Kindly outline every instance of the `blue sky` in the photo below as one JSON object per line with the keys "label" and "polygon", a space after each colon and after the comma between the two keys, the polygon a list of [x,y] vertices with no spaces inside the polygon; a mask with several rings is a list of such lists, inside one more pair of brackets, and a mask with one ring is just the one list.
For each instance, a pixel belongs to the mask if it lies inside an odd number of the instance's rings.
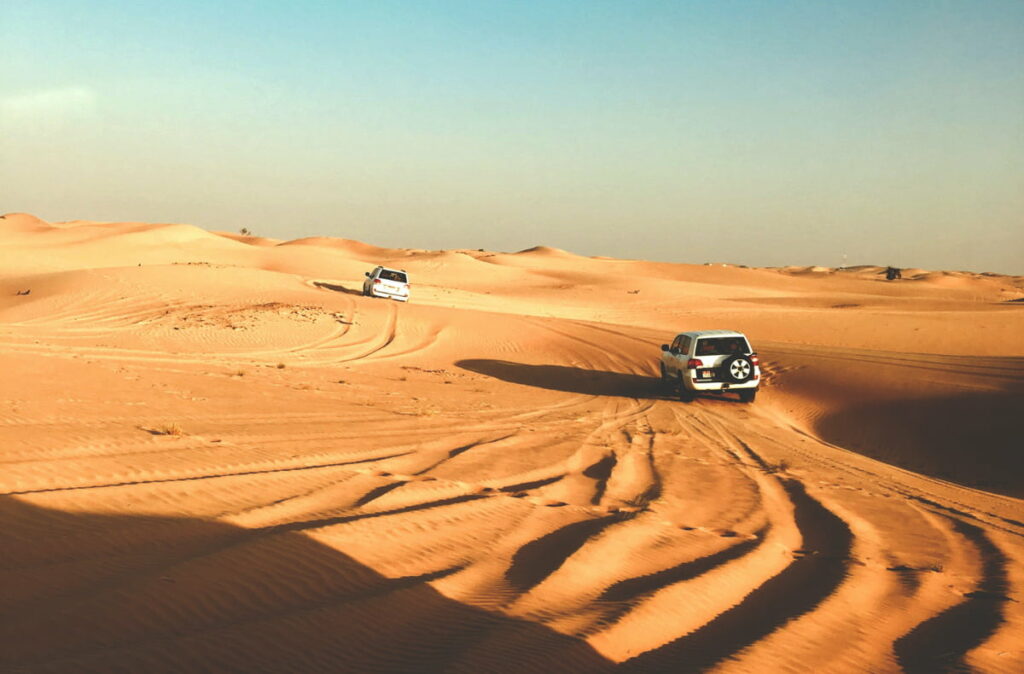
{"label": "blue sky", "polygon": [[519,249],[542,243],[586,254],[691,262],[722,261],[756,265],[869,263],[1024,274],[1024,3],[1016,2],[426,2],[60,2],[9,0],[0,9],[0,211],[29,211],[49,220],[82,219],[188,222],[212,229],[247,228],[272,237],[337,236],[401,247]]}

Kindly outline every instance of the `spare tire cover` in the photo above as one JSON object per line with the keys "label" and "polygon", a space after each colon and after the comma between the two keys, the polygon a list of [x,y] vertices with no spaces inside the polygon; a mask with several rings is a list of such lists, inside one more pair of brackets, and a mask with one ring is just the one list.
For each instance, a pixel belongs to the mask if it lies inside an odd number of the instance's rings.
{"label": "spare tire cover", "polygon": [[738,383],[746,382],[753,376],[754,372],[753,364],[749,357],[741,355],[735,355],[725,360],[721,367],[722,377],[727,381]]}

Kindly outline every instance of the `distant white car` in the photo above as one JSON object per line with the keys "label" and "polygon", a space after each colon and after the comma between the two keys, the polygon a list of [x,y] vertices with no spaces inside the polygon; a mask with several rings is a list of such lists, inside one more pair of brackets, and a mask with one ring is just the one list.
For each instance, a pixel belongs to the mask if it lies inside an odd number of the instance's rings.
{"label": "distant white car", "polygon": [[759,360],[745,335],[739,332],[723,330],[706,330],[679,333],[670,345],[662,345],[660,368],[662,382],[667,386],[673,387],[678,386],[680,400],[690,402],[696,393],[704,391],[715,393],[735,391],[743,402],[754,402],[761,378]]}
{"label": "distant white car", "polygon": [[404,302],[408,301],[410,288],[406,271],[392,269],[381,266],[377,266],[370,272],[365,273],[366,278],[363,283],[363,295],[368,296],[389,298]]}

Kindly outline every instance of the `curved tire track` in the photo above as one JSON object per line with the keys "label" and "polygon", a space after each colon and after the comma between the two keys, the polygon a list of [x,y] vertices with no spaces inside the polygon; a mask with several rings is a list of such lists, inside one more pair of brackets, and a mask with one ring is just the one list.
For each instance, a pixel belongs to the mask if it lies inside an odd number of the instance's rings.
{"label": "curved tire track", "polygon": [[695,671],[709,668],[785,625],[789,621],[811,611],[835,591],[844,580],[853,538],[847,525],[806,493],[802,484],[794,480],[786,480],[783,484],[794,506],[794,516],[804,540],[804,555],[796,559],[783,571],[767,581],[747,596],[742,603],[725,611],[710,623],[681,639],[627,661],[624,670],[640,672],[663,671]]}
{"label": "curved tire track", "polygon": [[922,623],[894,643],[894,650],[900,665],[907,674],[923,674],[942,671],[966,671],[971,669],[965,661],[966,655],[993,635],[1003,620],[1002,613],[1009,589],[1007,570],[1008,560],[982,529],[953,518],[952,525],[954,530],[968,540],[979,552],[982,562],[982,576],[975,590],[967,595],[965,600]]}

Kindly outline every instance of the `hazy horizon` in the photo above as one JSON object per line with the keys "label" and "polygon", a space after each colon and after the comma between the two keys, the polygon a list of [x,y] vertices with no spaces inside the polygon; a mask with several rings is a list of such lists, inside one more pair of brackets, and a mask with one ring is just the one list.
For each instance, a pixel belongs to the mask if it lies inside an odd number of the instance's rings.
{"label": "hazy horizon", "polygon": [[0,212],[28,212],[48,220],[183,222],[217,230],[249,229],[267,237],[338,236],[391,247],[515,250],[546,244],[581,254],[692,263],[723,262],[756,266],[873,264],[1024,274],[1024,2],[853,3],[481,2],[290,3],[277,8],[238,3],[15,2],[0,7]]}

